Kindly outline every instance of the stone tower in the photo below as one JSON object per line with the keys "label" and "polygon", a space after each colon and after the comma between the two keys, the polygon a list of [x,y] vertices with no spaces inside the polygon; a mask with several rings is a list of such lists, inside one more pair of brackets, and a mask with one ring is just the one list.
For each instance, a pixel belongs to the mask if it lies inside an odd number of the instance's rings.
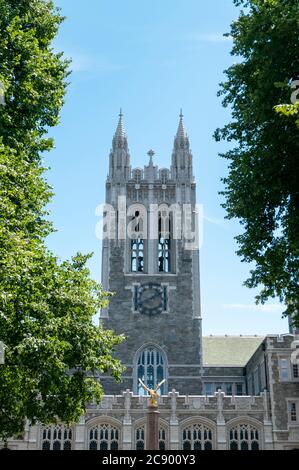
{"label": "stone tower", "polygon": [[127,137],[124,129],[123,116],[121,111],[117,128],[113,138],[109,161],[109,172],[106,184],[106,207],[104,213],[104,233],[102,259],[102,282],[105,289],[115,293],[111,299],[108,308],[102,311],[100,320],[103,326],[125,335],[127,339],[118,348],[117,353],[126,367],[122,384],[116,384],[107,377],[102,377],[105,394],[115,394],[127,389],[133,390],[134,394],[143,394],[138,379],[142,379],[151,388],[165,378],[162,394],[175,389],[182,394],[202,394],[201,373],[202,369],[199,252],[193,233],[196,222],[196,185],[194,181],[190,146],[181,112],[173,147],[171,167],[159,169],[153,162],[154,151],[150,150],[148,164],[141,168],[131,169]]}

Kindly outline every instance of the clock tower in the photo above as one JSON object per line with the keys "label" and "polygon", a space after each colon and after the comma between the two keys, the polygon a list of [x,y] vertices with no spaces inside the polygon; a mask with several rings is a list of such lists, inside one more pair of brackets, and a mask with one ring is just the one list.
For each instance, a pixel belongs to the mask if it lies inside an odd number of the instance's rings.
{"label": "clock tower", "polygon": [[118,394],[127,389],[132,389],[134,394],[144,394],[139,382],[139,377],[150,389],[165,379],[160,393],[165,394],[174,389],[183,394],[201,395],[202,391],[201,380],[202,371],[199,254],[197,227],[196,185],[193,176],[192,159],[188,135],[185,130],[183,116],[181,111],[172,153],[171,168],[159,168],[154,163],[154,150],[148,151],[148,164],[141,168],[131,168],[130,155],[121,112],[113,140],[109,160],[109,172],[106,183],[106,203],[104,211],[102,258],[102,282],[104,289],[114,293],[107,308],[101,311],[100,321],[103,326],[126,336],[126,340],[117,348],[117,354],[126,367],[122,383],[118,384],[106,376],[101,377],[105,395]]}

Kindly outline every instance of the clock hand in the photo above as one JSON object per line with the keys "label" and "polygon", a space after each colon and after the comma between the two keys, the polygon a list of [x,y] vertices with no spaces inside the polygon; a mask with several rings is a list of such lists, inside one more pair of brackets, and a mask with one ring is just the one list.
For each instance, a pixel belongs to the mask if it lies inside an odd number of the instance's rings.
{"label": "clock hand", "polygon": [[152,295],[143,300],[141,300],[142,305],[145,303],[143,302],[147,302],[153,300],[159,296],[160,298],[161,296],[160,292],[156,291],[152,294]]}

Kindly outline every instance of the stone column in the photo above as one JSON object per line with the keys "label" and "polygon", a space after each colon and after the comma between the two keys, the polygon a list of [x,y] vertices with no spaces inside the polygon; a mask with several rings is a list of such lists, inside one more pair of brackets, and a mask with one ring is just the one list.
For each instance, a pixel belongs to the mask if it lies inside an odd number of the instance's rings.
{"label": "stone column", "polygon": [[29,441],[30,424],[28,419],[26,419],[25,422],[24,432],[24,436],[23,440],[27,442],[28,441]]}
{"label": "stone column", "polygon": [[169,435],[169,440],[170,450],[179,450],[179,425],[176,412],[177,408],[177,398],[180,394],[174,389],[172,389],[172,391],[168,393],[171,399],[171,411]]}
{"label": "stone column", "polygon": [[147,414],[147,418],[146,441],[146,450],[159,450],[159,417],[160,413],[157,407],[149,406],[148,409]]}
{"label": "stone column", "polygon": [[270,417],[269,408],[269,395],[267,391],[265,390],[266,391],[262,392],[263,397],[264,411],[264,421],[263,425],[264,435],[264,449],[267,450],[273,450],[274,446],[273,437],[273,429],[272,422]]}
{"label": "stone column", "polygon": [[129,423],[130,422],[123,421],[123,437],[122,450],[131,450],[132,448],[132,427],[131,422]]}
{"label": "stone column", "polygon": [[78,423],[75,426],[75,435],[74,450],[83,450],[88,449],[87,444],[86,442],[85,444],[85,417],[81,416]]}
{"label": "stone column", "polygon": [[26,449],[29,450],[39,450],[39,437],[41,432],[42,426],[40,425],[29,426],[28,439],[28,440],[26,444]]}
{"label": "stone column", "polygon": [[226,450],[227,448],[226,433],[226,426],[223,414],[223,408],[224,392],[218,391],[217,393],[216,391],[217,401],[217,421],[216,419],[217,427],[217,450]]}
{"label": "stone column", "polygon": [[122,450],[131,450],[132,448],[132,424],[130,412],[131,408],[131,402],[133,394],[128,388],[125,392],[123,392],[125,408],[125,415],[123,421],[123,437]]}
{"label": "stone column", "polygon": [[216,450],[227,450],[226,430],[226,426],[224,422],[217,422],[217,435]]}

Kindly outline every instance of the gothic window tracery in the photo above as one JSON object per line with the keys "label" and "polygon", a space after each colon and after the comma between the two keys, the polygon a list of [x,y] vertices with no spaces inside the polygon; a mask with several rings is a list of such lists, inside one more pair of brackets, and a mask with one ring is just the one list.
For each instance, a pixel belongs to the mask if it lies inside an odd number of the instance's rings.
{"label": "gothic window tracery", "polygon": [[[145,450],[146,440],[146,426],[145,424],[135,429],[135,450]],[[160,425],[159,430],[159,449],[162,450],[166,450],[167,446],[167,431],[164,426]]]}
{"label": "gothic window tracery", "polygon": [[213,433],[212,429],[205,425],[200,423],[196,423],[189,426],[183,429],[183,434],[182,438],[183,442],[183,450],[212,450],[213,446]]}
{"label": "gothic window tracery", "polygon": [[250,424],[239,424],[229,429],[229,446],[230,450],[260,450],[260,441],[259,430],[254,426]]}
{"label": "gothic window tracery", "polygon": [[43,427],[41,431],[42,441],[41,446],[43,450],[72,450],[72,442],[73,432],[71,428],[67,427],[62,424],[51,426]]}
{"label": "gothic window tracery", "polygon": [[[139,378],[148,388],[153,388],[165,378],[165,362],[163,357],[160,351],[153,347],[147,347],[140,353],[137,362],[137,395],[144,395],[145,391],[144,390],[139,382]],[[163,384],[159,390],[159,392],[162,396],[165,392],[165,384]]]}
{"label": "gothic window tracery", "polygon": [[88,433],[89,443],[89,450],[118,450],[119,448],[120,432],[119,428],[108,423],[103,423],[95,426],[89,429]]}
{"label": "gothic window tracery", "polygon": [[162,450],[166,450],[166,438],[167,440],[166,430],[165,428],[160,426],[159,433],[159,449]]}
{"label": "gothic window tracery", "polygon": [[138,450],[145,450],[145,425],[144,425],[140,427],[138,427],[135,431],[135,449]]}

